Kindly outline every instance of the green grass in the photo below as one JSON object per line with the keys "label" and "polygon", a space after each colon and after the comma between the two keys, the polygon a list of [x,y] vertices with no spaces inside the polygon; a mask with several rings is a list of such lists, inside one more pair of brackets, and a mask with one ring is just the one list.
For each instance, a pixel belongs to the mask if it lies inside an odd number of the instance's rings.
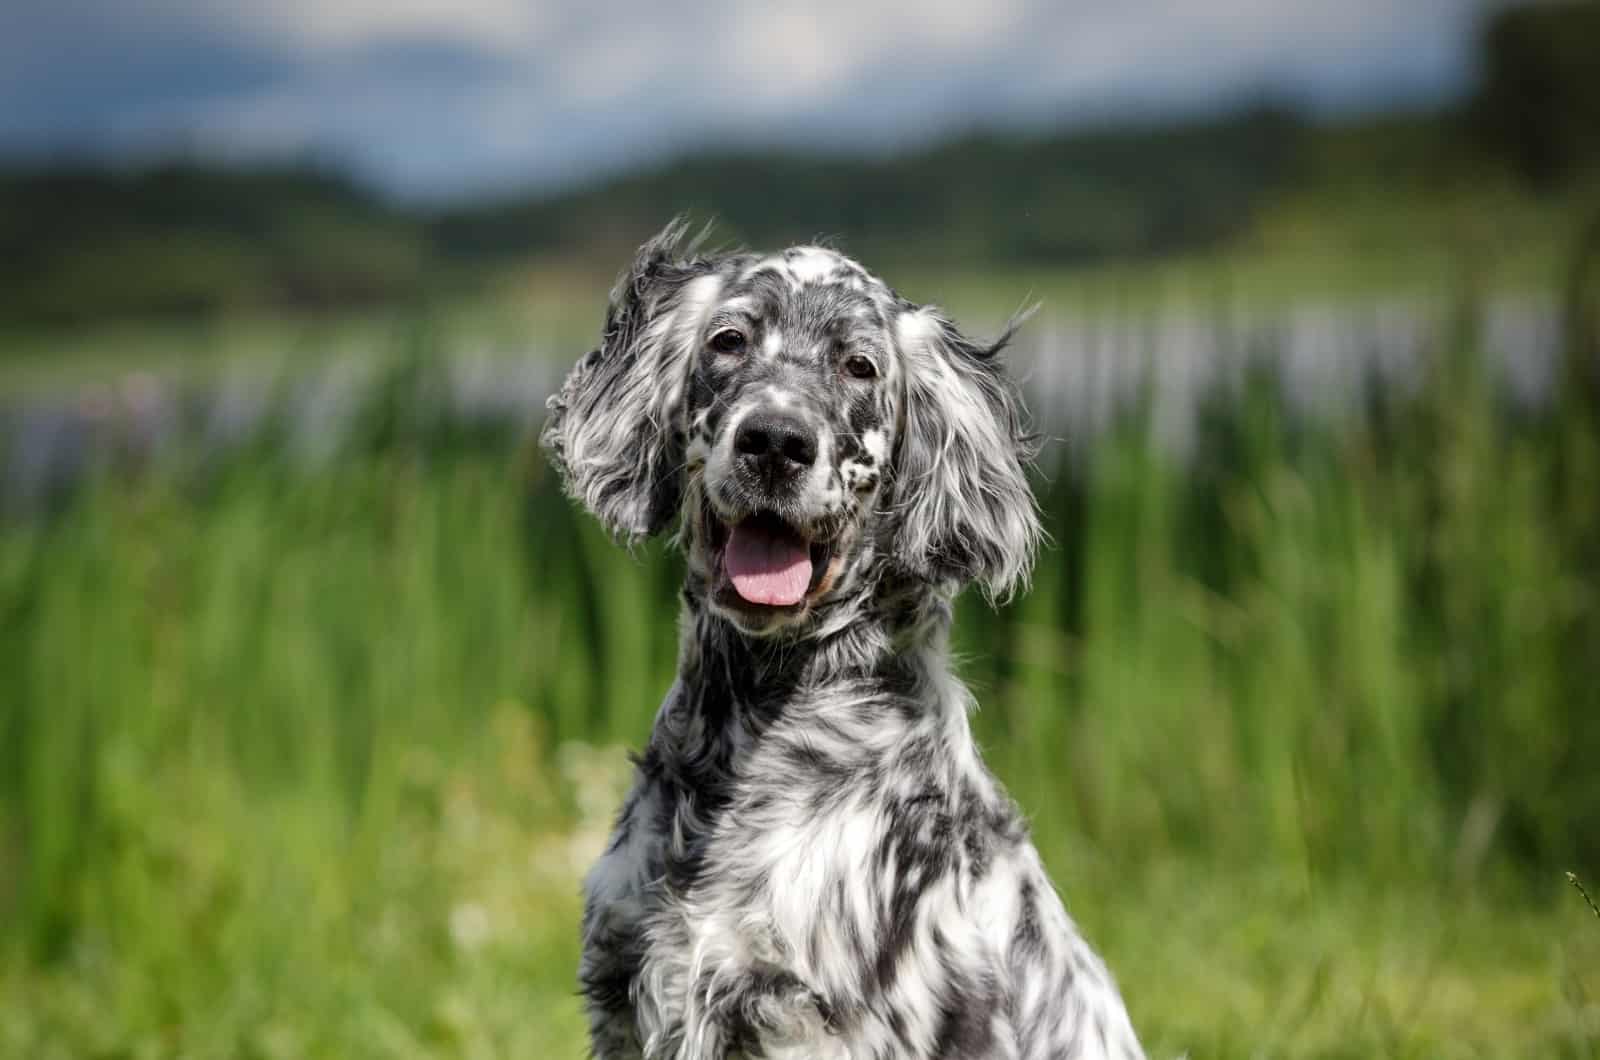
{"label": "green grass", "polygon": [[[658,546],[627,557],[567,503],[528,440],[472,437],[428,418],[402,372],[382,393],[348,453],[321,470],[294,469],[267,439],[217,472],[174,467],[132,478],[109,466],[60,512],[0,527],[0,1055],[22,1057],[581,1056],[582,1018],[573,992],[579,881],[627,780],[622,746],[640,744],[673,668],[675,559]],[[1596,410],[1569,389],[1553,415],[1530,423],[1501,413],[1462,332],[1431,368],[1418,397],[1388,396],[1337,429],[1292,422],[1267,372],[1210,404],[1194,465],[1164,458],[1137,411],[1089,454],[1038,483],[1054,538],[1029,595],[998,615],[964,599],[957,638],[986,753],[1020,802],[1069,905],[1115,969],[1153,1056],[1600,1057],[1600,929],[1563,874],[1600,875],[1600,449]]]}

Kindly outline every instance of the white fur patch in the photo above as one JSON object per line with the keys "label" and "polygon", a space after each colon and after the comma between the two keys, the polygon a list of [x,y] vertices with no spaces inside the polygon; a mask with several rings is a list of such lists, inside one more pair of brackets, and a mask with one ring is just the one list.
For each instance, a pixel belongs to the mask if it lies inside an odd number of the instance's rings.
{"label": "white fur patch", "polygon": [[888,458],[888,441],[886,433],[882,429],[874,428],[863,432],[860,436],[860,443],[863,450],[873,456],[877,464],[881,468]]}
{"label": "white fur patch", "polygon": [[677,310],[673,317],[676,333],[680,341],[695,344],[722,287],[723,280],[720,275],[712,273],[694,279],[687,284]]}
{"label": "white fur patch", "polygon": [[798,285],[820,282],[828,278],[840,265],[841,257],[835,253],[818,247],[805,247],[786,259],[788,271]]}

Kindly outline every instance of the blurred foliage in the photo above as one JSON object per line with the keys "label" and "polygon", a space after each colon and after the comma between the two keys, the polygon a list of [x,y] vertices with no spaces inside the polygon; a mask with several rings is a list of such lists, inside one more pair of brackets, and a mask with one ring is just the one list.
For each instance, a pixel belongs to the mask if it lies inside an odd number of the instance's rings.
{"label": "blurred foliage", "polygon": [[196,163],[171,163],[143,169],[101,170],[76,167],[41,168],[0,175],[0,318],[49,323],[73,323],[108,317],[181,315],[262,307],[310,309],[353,306],[415,294],[420,288],[427,240],[416,224],[347,180],[317,170],[228,168]]}
{"label": "blurred foliage", "polygon": [[1481,41],[1482,83],[1469,111],[1488,149],[1508,158],[1529,179],[1545,187],[1591,176],[1600,159],[1600,78],[1596,78],[1596,55],[1600,55],[1600,4],[1592,0],[1521,5],[1498,12],[1487,21]]}
{"label": "blurred foliage", "polygon": [[1115,128],[1051,135],[981,134],[879,160],[795,152],[704,152],[643,172],[551,198],[461,209],[442,215],[433,226],[442,253],[467,258],[581,251],[611,257],[677,211],[718,218],[722,237],[766,247],[848,232],[851,250],[877,261],[954,261],[1069,262],[1212,246],[1242,230],[1263,197],[1290,181],[1309,128],[1285,111],[1262,109],[1203,124]]}
{"label": "blurred foliage", "polygon": [[[1300,219],[1297,241],[1345,250],[1353,223],[1375,249],[1402,252],[1417,240],[1441,189],[1465,185],[1468,204],[1481,206],[1505,188],[1472,164],[1450,120],[1426,116],[1333,126],[1311,125],[1285,111],[1263,108],[1207,123],[1094,130],[1051,135],[981,134],[882,159],[785,152],[700,153],[574,191],[427,211],[392,207],[347,181],[315,170],[253,171],[186,163],[123,172],[59,168],[0,175],[0,323],[69,324],[108,318],[187,316],[242,310],[317,310],[409,301],[426,292],[481,287],[485,274],[544,258],[572,267],[609,270],[669,217],[681,212],[718,220],[718,240],[766,247],[848,234],[849,250],[881,266],[996,263],[1029,266],[1137,259],[1225,247],[1255,238],[1264,218],[1292,207]],[[1369,189],[1371,224],[1344,209],[1353,189]]]}

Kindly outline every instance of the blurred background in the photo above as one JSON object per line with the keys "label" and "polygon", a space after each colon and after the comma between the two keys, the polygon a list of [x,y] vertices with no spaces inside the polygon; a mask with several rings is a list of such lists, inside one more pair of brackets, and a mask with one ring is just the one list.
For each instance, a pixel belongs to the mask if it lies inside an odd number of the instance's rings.
{"label": "blurred background", "polygon": [[584,1052],[574,981],[579,876],[598,851],[674,664],[676,557],[657,545],[630,559],[565,500],[534,442],[547,392],[598,337],[607,287],[634,247],[677,212],[716,221],[718,239],[765,249],[823,237],[982,334],[1030,299],[1044,304],[1011,355],[1048,445],[1035,480],[1053,537],[1029,594],[998,613],[963,599],[957,638],[986,754],[1024,808],[1070,908],[1109,959],[1153,1056],[1600,1057],[1600,923],[1564,875],[1600,883],[1600,3],[1288,0],[936,3],[899,11],[870,2],[757,5],[408,0],[10,0],[0,12],[0,1055],[20,1057],[560,1057]]}

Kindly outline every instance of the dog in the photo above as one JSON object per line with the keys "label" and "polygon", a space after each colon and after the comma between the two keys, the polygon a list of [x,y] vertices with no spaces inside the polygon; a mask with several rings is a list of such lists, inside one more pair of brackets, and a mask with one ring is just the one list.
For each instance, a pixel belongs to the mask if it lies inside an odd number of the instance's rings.
{"label": "dog", "polygon": [[973,583],[1000,602],[1025,583],[1043,531],[1024,469],[1035,453],[1020,399],[997,357],[1016,324],[992,344],[967,339],[940,310],[910,303],[848,257],[824,247],[796,247],[775,255],[704,254],[679,220],[644,245],[612,291],[601,344],[579,361],[551,401],[542,439],[570,494],[625,544],[673,530],[685,559],[679,664],[605,851],[586,878],[579,979],[597,1060],[736,1058],[1138,1058],[1144,1056],[1112,978],[1065,912],[1015,807],[980,760],[967,718],[973,699],[952,673],[947,646],[954,594]]}

